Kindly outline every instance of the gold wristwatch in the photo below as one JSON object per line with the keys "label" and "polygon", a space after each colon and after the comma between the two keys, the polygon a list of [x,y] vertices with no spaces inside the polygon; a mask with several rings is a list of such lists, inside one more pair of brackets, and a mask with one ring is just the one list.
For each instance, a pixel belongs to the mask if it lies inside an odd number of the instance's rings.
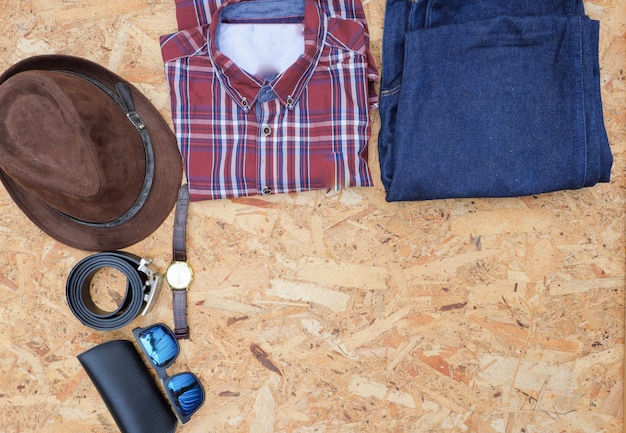
{"label": "gold wristwatch", "polygon": [[165,275],[165,279],[172,291],[173,295],[174,334],[177,339],[184,339],[189,338],[189,328],[187,322],[187,291],[193,279],[193,271],[187,260],[186,247],[186,224],[189,202],[189,189],[187,184],[183,184],[180,189],[176,206],[173,235],[173,259],[166,271]]}

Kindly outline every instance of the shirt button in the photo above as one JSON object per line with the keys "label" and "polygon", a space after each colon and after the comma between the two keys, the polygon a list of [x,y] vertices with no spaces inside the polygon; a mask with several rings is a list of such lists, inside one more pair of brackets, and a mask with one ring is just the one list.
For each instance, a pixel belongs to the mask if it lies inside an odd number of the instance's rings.
{"label": "shirt button", "polygon": [[268,187],[263,188],[263,191],[262,191],[264,195],[266,195],[271,194],[272,190]]}
{"label": "shirt button", "polygon": [[262,128],[262,135],[266,137],[270,135],[272,131],[270,127],[271,126],[265,125]]}

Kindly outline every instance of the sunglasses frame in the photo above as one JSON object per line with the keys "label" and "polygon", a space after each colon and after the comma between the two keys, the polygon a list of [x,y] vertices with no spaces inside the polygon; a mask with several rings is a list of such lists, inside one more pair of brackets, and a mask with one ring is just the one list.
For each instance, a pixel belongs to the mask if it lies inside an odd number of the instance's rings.
{"label": "sunglasses frame", "polygon": [[[166,371],[176,360],[180,352],[180,346],[172,330],[166,325],[162,323],[158,323],[145,327],[134,328],[132,332],[143,353],[158,376],[171,405],[180,421],[184,424],[188,422],[194,413],[203,405],[205,398],[205,393],[202,384],[197,376],[191,372],[181,372],[170,376]],[[140,335],[146,331],[157,327],[162,327],[171,337],[177,348],[176,354],[172,358],[166,365],[162,366],[156,365],[141,342]],[[190,375],[196,380],[202,393],[201,401],[193,411],[187,415],[183,414],[181,409],[177,403],[176,398],[170,392],[168,385],[175,377],[186,374]]]}

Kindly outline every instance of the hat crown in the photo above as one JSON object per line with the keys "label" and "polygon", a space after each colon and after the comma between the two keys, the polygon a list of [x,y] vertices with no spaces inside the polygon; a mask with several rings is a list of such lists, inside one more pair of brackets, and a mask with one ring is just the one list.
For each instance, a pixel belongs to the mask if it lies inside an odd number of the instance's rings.
{"label": "hat crown", "polygon": [[24,188],[57,210],[80,221],[99,223],[115,220],[132,206],[140,192],[145,171],[145,154],[142,146],[136,144],[141,138],[117,102],[84,78],[64,72],[52,71],[24,71],[9,78],[0,88],[0,114],[1,124],[0,168]]}

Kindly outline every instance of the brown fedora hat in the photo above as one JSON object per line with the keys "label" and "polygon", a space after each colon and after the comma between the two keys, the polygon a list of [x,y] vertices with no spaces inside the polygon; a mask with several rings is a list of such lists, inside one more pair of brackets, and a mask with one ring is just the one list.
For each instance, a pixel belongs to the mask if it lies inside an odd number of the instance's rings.
{"label": "brown fedora hat", "polygon": [[47,55],[27,58],[15,64],[0,76],[0,179],[16,204],[44,232],[66,245],[89,251],[120,249],[140,241],[155,231],[169,215],[175,203],[182,178],[182,160],[173,133],[158,111],[144,95],[128,82],[102,66],[85,59],[64,55]]}

